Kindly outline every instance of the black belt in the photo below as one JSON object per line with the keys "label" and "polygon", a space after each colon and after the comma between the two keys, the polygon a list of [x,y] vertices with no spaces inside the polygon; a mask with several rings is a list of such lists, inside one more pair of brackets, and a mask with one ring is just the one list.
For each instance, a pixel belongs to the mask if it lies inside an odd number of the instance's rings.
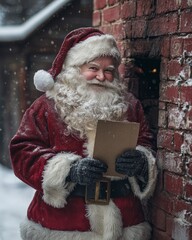
{"label": "black belt", "polygon": [[[110,192],[109,194],[108,192],[108,182],[100,180],[99,194],[99,198],[100,200],[105,199],[103,200],[107,199],[108,195],[107,197],[108,193],[110,198],[126,197],[126,196],[130,195],[131,191],[131,188],[127,178],[123,180],[110,181]],[[86,186],[77,184],[75,188],[71,193],[71,196],[85,197],[88,199],[93,199],[95,198],[96,190],[96,183],[93,183],[93,184]]]}

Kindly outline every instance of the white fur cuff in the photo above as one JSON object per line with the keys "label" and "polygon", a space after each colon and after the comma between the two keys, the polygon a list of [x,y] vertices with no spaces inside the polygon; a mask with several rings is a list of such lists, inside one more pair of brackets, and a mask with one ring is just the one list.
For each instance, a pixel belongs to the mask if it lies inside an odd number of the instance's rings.
{"label": "white fur cuff", "polygon": [[75,183],[66,183],[65,180],[70,170],[71,164],[73,162],[79,159],[81,157],[80,156],[70,153],[60,153],[48,160],[47,164],[45,167],[43,175],[43,180],[42,184],[44,196],[43,195],[43,200],[48,204],[52,206],[57,208],[61,208],[65,206],[67,203],[66,199],[72,190],[74,189]]}
{"label": "white fur cuff", "polygon": [[156,160],[151,151],[144,147],[139,145],[139,146],[136,147],[136,149],[144,153],[147,158],[148,162],[148,181],[147,185],[144,190],[145,191],[141,191],[139,186],[135,177],[129,177],[129,181],[131,185],[133,191],[135,195],[141,199],[147,199],[151,197],[154,191],[156,183],[157,175],[157,173]]}

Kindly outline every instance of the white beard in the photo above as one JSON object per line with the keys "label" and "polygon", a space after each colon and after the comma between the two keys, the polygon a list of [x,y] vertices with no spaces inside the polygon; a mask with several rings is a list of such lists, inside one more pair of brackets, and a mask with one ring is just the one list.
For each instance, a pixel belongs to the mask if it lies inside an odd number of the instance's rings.
{"label": "white beard", "polygon": [[[55,103],[55,108],[64,122],[67,124],[68,134],[72,133],[78,135],[82,138],[85,136],[88,131],[96,129],[97,122],[99,119],[104,120],[112,120],[121,121],[125,120],[125,114],[127,110],[127,103],[125,102],[123,93],[125,89],[125,87],[117,78],[111,83],[107,81],[104,83],[100,83],[95,79],[92,81],[87,81],[80,73],[79,68],[72,67],[65,71],[61,72],[58,76],[53,90],[47,92],[47,97],[54,99]],[[99,84],[105,85],[103,86],[97,86]]]}

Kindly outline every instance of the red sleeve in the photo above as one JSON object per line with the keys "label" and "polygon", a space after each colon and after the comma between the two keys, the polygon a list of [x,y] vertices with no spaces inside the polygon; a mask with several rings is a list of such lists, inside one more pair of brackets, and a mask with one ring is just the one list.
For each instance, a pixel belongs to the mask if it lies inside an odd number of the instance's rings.
{"label": "red sleeve", "polygon": [[40,98],[26,111],[24,115],[19,128],[17,132],[11,141],[10,146],[10,152],[11,160],[13,168],[15,175],[27,184],[34,188],[38,190],[42,190],[41,184],[42,182],[42,173],[47,160],[55,155],[54,151],[50,148],[49,137],[47,126],[47,116],[45,106],[41,100],[43,98]]}

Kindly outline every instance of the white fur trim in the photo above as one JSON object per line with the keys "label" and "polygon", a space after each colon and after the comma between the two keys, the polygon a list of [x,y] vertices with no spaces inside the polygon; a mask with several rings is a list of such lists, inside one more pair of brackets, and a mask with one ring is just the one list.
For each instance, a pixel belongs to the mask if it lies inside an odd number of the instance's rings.
{"label": "white fur trim", "polygon": [[125,228],[123,232],[123,238],[122,236],[121,240],[150,240],[151,238],[151,227],[148,222],[142,222],[144,223],[140,223],[140,224]]}
{"label": "white fur trim", "polygon": [[41,225],[27,219],[22,223],[21,222],[20,228],[21,236],[23,240],[69,240],[71,239],[76,240],[99,240],[103,239],[99,236],[92,232],[69,231],[62,231],[52,230],[42,227]]}
{"label": "white fur trim", "polygon": [[67,56],[65,59],[64,64],[65,67],[72,66],[80,66],[83,64],[93,60],[94,59],[103,56],[111,56],[115,58],[119,65],[121,59],[119,50],[118,50],[114,37],[111,35],[105,34],[107,35],[92,36],[83,41],[78,43],[68,51]]}
{"label": "white fur trim", "polygon": [[75,184],[73,183],[66,183],[65,180],[70,170],[71,164],[73,162],[81,158],[80,156],[70,153],[60,153],[48,160],[47,164],[45,167],[43,174],[43,179],[42,184],[44,196],[43,194],[43,200],[48,204],[52,206],[57,208],[61,208],[65,206],[67,203],[66,199],[70,193],[74,188]]}
{"label": "white fur trim", "polygon": [[44,92],[48,91],[46,90],[50,90],[52,89],[54,85],[54,81],[51,74],[48,72],[44,70],[39,70],[35,73],[34,78],[34,84],[37,90]]}
{"label": "white fur trim", "polygon": [[91,228],[92,231],[104,237],[101,239],[109,240],[114,239],[119,239],[120,236],[121,238],[122,232],[122,226],[123,226],[122,222],[121,213],[118,207],[114,204],[112,200],[111,199],[108,205],[92,205],[94,204],[87,205],[87,215],[89,219]]}
{"label": "white fur trim", "polygon": [[[58,240],[71,240],[69,239],[78,240],[106,240],[105,236],[103,236],[92,231],[83,232],[75,231],[62,231],[52,230],[42,227],[41,225],[27,219],[20,225],[20,231],[22,240],[53,240],[51,239]],[[151,228],[147,222],[143,222],[143,223],[122,229],[122,236],[118,238],[114,236],[111,237],[110,240],[149,240],[150,238],[151,232]],[[110,231],[110,229],[107,230]],[[114,232],[115,228],[113,231]]]}
{"label": "white fur trim", "polygon": [[130,183],[134,194],[142,200],[143,199],[149,199],[152,195],[154,191],[156,183],[157,175],[157,173],[156,160],[151,151],[146,148],[143,146],[137,146],[136,149],[143,152],[146,156],[148,161],[148,181],[147,185],[144,190],[145,191],[141,191],[139,186],[135,177],[129,177],[129,181]]}

